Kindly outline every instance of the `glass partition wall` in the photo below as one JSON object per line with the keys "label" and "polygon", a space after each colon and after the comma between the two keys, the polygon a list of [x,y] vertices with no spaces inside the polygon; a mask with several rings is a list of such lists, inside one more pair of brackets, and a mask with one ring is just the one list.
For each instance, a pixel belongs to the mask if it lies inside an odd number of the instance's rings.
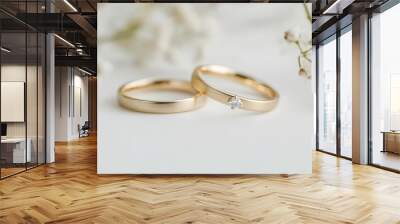
{"label": "glass partition wall", "polygon": [[391,170],[400,171],[400,68],[399,57],[400,47],[398,27],[398,23],[400,20],[400,3],[385,11],[373,15],[371,19],[371,37],[372,41],[371,46],[372,47],[371,54],[372,63],[370,83],[370,139],[372,144],[370,144],[370,163],[377,166]]}
{"label": "glass partition wall", "polygon": [[352,47],[351,24],[336,34],[321,42],[317,47],[317,80],[317,126],[317,150],[350,159],[352,155],[352,151],[351,144],[352,140],[351,136],[352,132],[352,65]]}
{"label": "glass partition wall", "polygon": [[[16,21],[12,17],[0,11],[0,21],[6,21],[13,23],[13,30],[9,29],[8,24],[0,22],[0,45],[1,49],[0,64],[0,79],[1,83],[0,88],[1,92],[0,103],[1,138],[0,151],[0,178],[2,179],[15,174],[45,163],[45,50],[45,35],[26,24]],[[33,12],[38,9],[38,1],[28,3],[20,1],[17,5],[26,12]]]}
{"label": "glass partition wall", "polygon": [[[26,144],[26,110],[25,104],[26,84],[26,47],[25,49],[26,35],[24,32],[17,33],[5,33],[1,32],[1,44],[2,48],[1,57],[1,109],[1,142],[0,146],[1,154],[1,178],[26,170],[26,158],[30,157],[29,152],[26,156],[26,148],[30,146]],[[31,162],[28,158],[27,162]]]}

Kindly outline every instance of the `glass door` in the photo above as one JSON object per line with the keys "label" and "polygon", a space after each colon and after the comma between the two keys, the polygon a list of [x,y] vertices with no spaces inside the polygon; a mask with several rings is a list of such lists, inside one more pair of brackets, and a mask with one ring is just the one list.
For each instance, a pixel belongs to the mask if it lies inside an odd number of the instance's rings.
{"label": "glass door", "polygon": [[336,119],[336,100],[337,102],[336,93],[336,79],[337,75],[336,70],[336,38],[334,35],[332,38],[319,46],[318,51],[318,109],[318,149],[330,153],[336,154],[337,147],[336,144],[336,134],[337,130]]}
{"label": "glass door", "polygon": [[352,27],[349,25],[318,45],[317,52],[317,82],[318,88],[317,107],[318,123],[317,135],[318,145],[317,143],[318,150],[349,159],[352,157]]}

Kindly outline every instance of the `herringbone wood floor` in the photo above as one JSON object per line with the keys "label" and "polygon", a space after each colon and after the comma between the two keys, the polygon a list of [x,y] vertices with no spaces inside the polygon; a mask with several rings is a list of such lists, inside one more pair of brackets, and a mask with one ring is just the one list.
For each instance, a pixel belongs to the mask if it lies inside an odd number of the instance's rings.
{"label": "herringbone wood floor", "polygon": [[0,181],[0,223],[172,223],[350,223],[369,223],[373,224],[400,223],[400,175],[371,167],[354,165],[348,161],[320,153],[314,153],[314,173],[310,175],[281,176],[277,175],[253,176],[249,175],[233,176],[100,176],[96,175],[96,139],[92,137],[80,141],[57,145],[57,163],[40,167],[7,179]]}

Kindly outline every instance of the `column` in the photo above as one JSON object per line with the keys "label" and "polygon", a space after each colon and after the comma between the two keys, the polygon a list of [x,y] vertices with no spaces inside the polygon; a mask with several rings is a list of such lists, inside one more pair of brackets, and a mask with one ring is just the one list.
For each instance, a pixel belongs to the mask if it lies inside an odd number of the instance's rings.
{"label": "column", "polygon": [[352,39],[353,50],[352,61],[353,65],[352,70],[353,75],[352,84],[352,95],[353,93],[352,109],[352,159],[354,163],[361,164],[368,164],[368,85],[368,15],[362,15],[353,20],[352,28],[353,32]]}

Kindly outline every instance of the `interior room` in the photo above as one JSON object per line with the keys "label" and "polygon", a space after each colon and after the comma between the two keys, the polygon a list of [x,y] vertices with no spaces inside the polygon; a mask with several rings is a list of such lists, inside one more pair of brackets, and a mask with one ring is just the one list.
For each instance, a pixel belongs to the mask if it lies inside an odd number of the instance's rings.
{"label": "interior room", "polygon": [[[44,47],[45,45],[45,36],[34,29],[20,26],[21,30],[1,33],[1,43],[2,47],[1,56],[1,129],[1,172],[1,179],[32,168],[45,163],[45,73],[44,75],[45,57]],[[8,16],[4,14],[1,14],[3,19]]]}
{"label": "interior room", "polygon": [[[83,57],[88,58],[90,49],[84,37],[79,32],[70,30],[66,33],[53,34],[50,46],[46,29],[60,31],[60,27],[49,27],[35,25],[43,20],[41,18],[29,19],[27,15],[38,15],[43,14],[50,10],[57,11],[64,10],[63,6],[68,10],[69,6],[62,3],[47,1],[2,1],[0,14],[1,22],[1,58],[1,129],[2,143],[0,147],[0,180],[55,160],[54,150],[46,150],[46,148],[54,148],[54,144],[60,144],[86,137],[91,133],[95,133],[96,122],[89,122],[96,114],[96,104],[92,102],[96,97],[96,87],[95,64],[74,60],[67,57]],[[57,74],[51,86],[48,82],[49,72]],[[49,85],[53,88],[53,96],[49,97]],[[54,125],[52,130],[46,130],[50,123]],[[54,115],[54,120],[50,122],[46,120]],[[52,133],[51,142],[49,145],[49,137],[48,133]],[[48,114],[49,105],[53,105],[50,114]],[[67,41],[65,36],[72,36],[71,40]],[[49,60],[49,58],[57,56],[57,60]]]}
{"label": "interior room", "polygon": [[[399,42],[400,4],[399,0],[272,0],[266,1],[240,0],[241,4],[278,5],[285,10],[296,8],[292,4],[299,6],[293,15],[259,10],[260,16],[244,22],[239,15],[231,18],[224,12],[224,24],[213,14],[228,9],[218,6],[224,1],[210,1],[210,8],[200,9],[199,5],[175,3],[165,12],[153,6],[169,1],[113,0],[0,0],[0,117],[1,133],[0,156],[0,223],[277,223],[400,223],[400,84]],[[169,115],[141,113],[121,106],[119,90],[105,88],[119,86],[121,78],[136,80],[140,71],[157,74],[161,71],[182,71],[192,92],[184,94],[191,96],[198,91],[200,97],[211,92],[195,89],[196,80],[192,82],[194,70],[181,69],[173,49],[181,43],[191,54],[186,60],[206,55],[211,63],[226,63],[233,67],[241,64],[248,71],[262,71],[272,84],[281,83],[287,79],[279,72],[291,74],[287,80],[302,83],[291,89],[293,83],[277,85],[280,93],[307,85],[311,88],[291,96],[275,94],[279,100],[278,109],[265,117],[259,114],[252,117],[252,126],[274,123],[285,106],[292,122],[281,126],[286,128],[257,133],[260,141],[248,141],[247,135],[256,128],[240,129],[239,115],[244,106],[238,93],[221,103],[211,97],[206,108],[199,109],[203,117],[214,120],[194,123],[194,114],[184,112],[181,116],[184,124],[180,130],[184,134],[202,133],[193,131],[193,124],[209,128],[235,118],[235,122],[220,126],[219,133],[208,131],[208,140],[193,136],[204,145],[191,141],[169,141],[174,132],[158,126],[165,124]],[[291,15],[307,22],[310,32],[303,33],[301,27],[290,27],[276,35],[260,35],[287,25]],[[312,160],[301,173],[282,172],[276,168],[284,164],[289,172],[303,157]],[[118,4],[120,10],[107,15],[124,15],[128,19],[114,19],[101,13],[105,4]],[[135,173],[125,167],[167,170],[180,169],[179,175],[171,172]],[[139,147],[120,147],[123,140],[134,146],[144,142],[156,145],[157,151],[148,146],[146,153]],[[121,117],[104,116],[111,111],[103,108],[106,103],[130,120],[123,122]],[[230,137],[219,139],[220,145],[203,150],[195,147],[206,145],[221,134]],[[100,46],[110,40],[104,37],[114,32],[111,37],[126,54],[117,55],[115,45]],[[270,43],[274,48],[255,57],[247,55],[251,46],[253,52],[264,49]],[[296,123],[301,116],[302,106],[307,107],[307,124]],[[276,150],[264,139],[271,139],[287,147]],[[258,79],[250,80],[240,73],[230,72],[250,84],[258,83]],[[246,168],[272,167],[268,172],[249,172]],[[282,67],[272,60],[292,56]],[[137,58],[151,66],[148,70],[140,70]],[[304,105],[297,101],[289,104],[299,96],[310,96]],[[247,38],[247,43],[224,47],[241,38]],[[312,147],[293,146],[293,142],[307,142]],[[264,153],[247,160],[256,148]],[[226,107],[216,113],[212,107],[219,104]],[[219,168],[230,163],[231,173]],[[247,54],[236,55],[232,49],[242,50]],[[132,9],[139,5],[145,9],[138,13]],[[162,62],[174,69],[161,70]],[[213,165],[204,170],[200,161]],[[144,116],[152,122],[133,120]],[[202,38],[215,38],[216,42],[206,42]],[[106,144],[103,135],[113,135]],[[110,164],[121,169],[114,173]],[[165,14],[173,15],[171,20],[165,20]],[[197,169],[186,170],[180,164]],[[107,26],[102,26],[105,19],[111,23]],[[260,64],[269,68],[257,70]],[[243,14],[250,12],[242,5]],[[142,24],[155,26],[143,29]],[[224,41],[222,32],[230,39]],[[229,3],[228,7],[235,7],[235,3]],[[231,143],[241,147],[228,147]],[[112,64],[113,59],[122,64]],[[281,157],[274,159],[277,151]],[[114,154],[123,150],[126,154]]]}

